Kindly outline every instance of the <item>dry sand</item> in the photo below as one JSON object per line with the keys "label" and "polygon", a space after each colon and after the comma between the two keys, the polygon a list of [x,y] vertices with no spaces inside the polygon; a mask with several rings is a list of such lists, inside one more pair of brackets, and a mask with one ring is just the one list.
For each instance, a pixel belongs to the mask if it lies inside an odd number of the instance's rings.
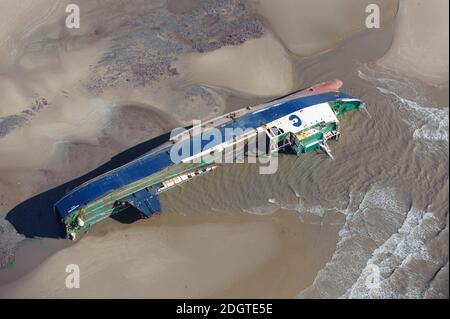
{"label": "dry sand", "polygon": [[391,47],[387,54],[378,63],[387,68],[401,73],[410,75],[434,84],[443,84],[448,83],[449,71],[449,21],[448,16],[449,2],[445,0],[436,0],[430,1],[415,0],[411,1],[400,1],[399,12],[396,21],[396,30],[393,42]]}
{"label": "dry sand", "polygon": [[180,73],[191,81],[211,86],[220,87],[224,87],[235,91],[252,95],[265,96],[283,95],[293,90],[294,81],[293,72],[293,66],[282,45],[269,33],[262,38],[250,40],[239,46],[229,46],[204,54],[197,53],[185,56],[174,64]]}
{"label": "dry sand", "polygon": [[7,70],[10,66],[14,64],[17,58],[21,53],[31,33],[40,27],[52,21],[51,17],[54,17],[54,13],[64,7],[64,1],[40,0],[32,0],[24,2],[18,2],[6,0],[0,3],[0,10],[2,13],[2,18],[0,24],[0,70]]}
{"label": "dry sand", "polygon": [[270,26],[290,51],[301,56],[308,56],[331,49],[340,41],[366,29],[365,21],[367,16],[365,9],[368,4],[376,4],[380,6],[381,25],[385,24],[392,20],[397,10],[397,1],[385,0],[379,0],[375,1],[369,0],[360,1],[346,0],[335,1],[331,0],[306,1],[290,0],[280,0],[276,1],[266,0],[251,0],[257,12],[267,20]]}
{"label": "dry sand", "polygon": [[[425,35],[408,33],[409,15],[403,10],[394,30],[389,22],[396,12],[397,1],[375,1],[382,6],[382,30],[371,30],[345,40],[364,28],[366,1],[286,1],[254,1],[256,12],[263,17],[266,30],[263,36],[249,32],[242,44],[225,46],[202,53],[189,49],[176,37],[183,33],[175,28],[169,35],[152,29],[151,40],[162,39],[182,48],[183,54],[173,56],[172,47],[159,46],[166,55],[173,57],[178,74],[163,69],[161,77],[146,83],[148,74],[140,74],[143,83],[126,85],[133,74],[127,69],[117,77],[117,86],[103,86],[99,91],[88,90],[92,77],[108,74],[121,60],[98,64],[111,50],[115,37],[130,33],[136,21],[152,10],[164,7],[164,1],[82,1],[81,6],[86,9],[82,29],[71,33],[62,26],[64,6],[52,7],[38,1],[19,2],[2,0],[1,15],[7,12],[7,27],[0,35],[0,57],[5,57],[0,68],[0,88],[5,102],[0,107],[0,118],[25,114],[26,122],[8,131],[0,140],[0,214],[4,215],[29,237],[16,247],[20,238],[8,221],[0,219],[0,257],[10,261],[18,248],[16,262],[0,271],[0,297],[266,297],[421,297],[448,297],[448,197],[448,116],[448,97],[442,88],[434,88],[402,78],[394,83],[389,74],[370,65],[379,59],[381,65],[399,72],[402,77],[424,75],[421,79],[442,82],[444,72],[437,67],[445,53],[432,36],[429,43],[437,53],[435,61],[416,62],[423,49],[399,55],[410,43],[420,43]],[[261,177],[245,166],[222,171],[173,192],[162,200],[168,214],[129,225],[108,221],[73,245],[46,233],[49,205],[66,191],[55,187],[90,171],[120,152],[194,118],[207,118],[224,111],[259,101],[264,96],[281,94],[289,90],[336,77],[343,79],[346,91],[367,101],[373,120],[359,114],[343,120],[343,138],[333,149],[338,161],[331,163],[313,154],[300,160],[286,156],[277,176]],[[382,291],[367,292],[361,284],[369,260],[396,275],[383,274],[386,278]],[[200,7],[204,1],[170,2],[167,7],[173,16],[168,20],[164,10],[153,17],[152,21],[170,21]],[[81,290],[64,289],[65,265],[76,262],[81,268]],[[429,95],[441,96],[435,108],[422,107]],[[403,93],[423,86],[426,92],[417,99]],[[49,102],[38,109],[32,107],[40,96]],[[253,20],[252,28],[260,24],[250,12],[245,21]],[[442,21],[448,21],[448,15],[429,27],[440,29]],[[298,57],[329,50],[324,54],[304,59]],[[74,182],[61,187],[74,188]],[[386,56],[393,35],[394,43]],[[37,21],[28,25],[20,21]],[[391,257],[384,259],[385,250]]]}
{"label": "dry sand", "polygon": [[[46,47],[47,52],[36,59],[35,64],[31,65],[28,57],[34,53],[30,51],[27,58],[26,53],[27,49],[35,39],[36,34],[38,34],[49,25],[54,25],[63,16],[59,13],[65,9],[64,1],[38,0],[33,0],[25,2],[5,1],[0,2],[0,9],[2,13],[2,18],[0,24],[0,83],[2,90],[2,105],[0,109],[0,116],[15,114],[30,107],[37,94],[55,92],[52,84],[64,81],[67,76],[70,80],[72,72],[66,72],[64,77],[53,76],[53,70],[63,61],[55,59],[58,55],[57,48]],[[42,71],[48,74],[48,77],[40,77]],[[63,63],[70,63],[70,59],[65,59]],[[70,71],[77,71],[78,67]],[[51,33],[46,35],[53,37]]]}

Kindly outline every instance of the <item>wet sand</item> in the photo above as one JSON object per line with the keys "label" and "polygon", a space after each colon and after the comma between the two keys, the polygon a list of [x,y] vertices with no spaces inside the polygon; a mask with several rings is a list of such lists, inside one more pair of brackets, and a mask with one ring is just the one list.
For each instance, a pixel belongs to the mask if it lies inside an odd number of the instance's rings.
{"label": "wet sand", "polygon": [[[179,6],[174,2],[153,1],[139,7],[119,1],[108,6],[106,2],[92,1],[80,4],[88,7],[87,26],[74,34],[61,27],[61,13],[47,14],[48,7],[37,5],[43,13],[35,12],[39,23],[27,33],[16,25],[18,37],[6,43],[1,37],[1,54],[10,54],[1,67],[0,86],[7,91],[7,107],[0,108],[0,119],[13,123],[0,138],[0,215],[0,251],[3,268],[0,272],[0,297],[226,297],[379,298],[448,298],[448,83],[422,82],[428,80],[404,68],[390,68],[398,61],[408,19],[394,20],[397,3],[380,1],[383,17],[381,30],[363,31],[364,7],[360,1],[346,1],[342,14],[360,17],[338,22],[321,13],[317,19],[298,19],[306,14],[316,17],[317,6],[305,2],[307,10],[296,10],[292,1],[283,1],[277,6],[265,1],[254,1],[254,13],[249,5],[230,7],[218,0],[209,6],[223,8],[224,16],[210,18],[211,8],[196,0]],[[342,140],[331,145],[336,162],[314,153],[301,159],[281,154],[279,171],[274,176],[262,176],[251,164],[222,167],[212,175],[163,195],[164,215],[126,225],[111,219],[74,244],[61,239],[50,212],[52,203],[80,182],[135,157],[156,145],[159,139],[147,141],[195,118],[206,118],[250,104],[331,78],[342,78],[345,91],[366,101],[370,117],[360,111],[342,120]],[[65,265],[75,262],[81,266],[82,288],[75,290],[64,289]],[[369,291],[364,283],[371,265],[381,268],[382,287]],[[142,36],[160,49],[164,56],[147,56],[143,63],[139,58]],[[194,21],[215,22],[216,33],[204,36],[204,29]],[[177,23],[158,29],[154,24],[168,19]],[[294,34],[288,27],[294,19],[302,31]],[[189,22],[191,35],[176,27]],[[236,25],[244,26],[235,37],[222,37],[236,31]],[[128,42],[122,40],[131,30],[137,35]],[[35,108],[38,97],[44,97],[48,103]],[[435,66],[418,66],[435,75]],[[197,14],[208,16],[204,20],[192,18]],[[125,66],[152,71],[143,73]],[[420,56],[420,51],[411,53],[411,57]],[[128,54],[112,54],[117,49]],[[98,171],[88,172],[105,163]]]}
{"label": "wet sand", "polygon": [[[10,285],[3,286],[0,291],[1,297],[81,297],[157,298],[242,297],[291,297],[312,283],[317,269],[323,266],[329,257],[326,253],[335,245],[338,226],[330,227],[303,224],[295,213],[289,212],[279,212],[273,215],[255,216],[238,213],[195,214],[188,216],[167,213],[154,217],[151,222],[140,222],[124,228],[111,225],[107,231],[87,235],[80,242],[53,255],[34,271]],[[65,266],[72,263],[79,265],[81,270],[81,289],[65,289]],[[336,236],[322,236],[330,232]],[[86,252],[91,256],[86,258]]]}
{"label": "wet sand", "polygon": [[[449,2],[442,0],[434,0],[431,5],[427,5],[422,1],[415,0],[403,4],[400,8],[396,22],[396,35],[393,40],[392,45],[387,54],[378,62],[387,68],[400,73],[405,73],[417,77],[425,82],[431,83],[436,85],[448,83],[448,70],[449,66],[448,51],[449,44],[448,35],[449,23],[448,14]],[[420,19],[421,23],[416,23]],[[427,26],[425,29],[423,25]]]}

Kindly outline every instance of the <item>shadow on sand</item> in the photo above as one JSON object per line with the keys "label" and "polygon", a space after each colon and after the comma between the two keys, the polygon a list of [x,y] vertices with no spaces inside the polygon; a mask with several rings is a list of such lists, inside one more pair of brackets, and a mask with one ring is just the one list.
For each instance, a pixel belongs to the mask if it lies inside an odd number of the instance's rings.
{"label": "shadow on sand", "polygon": [[[66,234],[62,224],[58,221],[53,209],[53,205],[69,191],[83,183],[95,177],[121,166],[146,153],[165,142],[169,139],[171,133],[167,133],[139,144],[116,155],[111,160],[90,172],[80,177],[54,188],[37,195],[19,204],[15,207],[6,215],[6,219],[14,226],[17,232],[29,238],[39,237],[44,238],[65,238]],[[119,222],[128,224],[140,218],[139,214],[127,214],[124,212],[113,217]]]}

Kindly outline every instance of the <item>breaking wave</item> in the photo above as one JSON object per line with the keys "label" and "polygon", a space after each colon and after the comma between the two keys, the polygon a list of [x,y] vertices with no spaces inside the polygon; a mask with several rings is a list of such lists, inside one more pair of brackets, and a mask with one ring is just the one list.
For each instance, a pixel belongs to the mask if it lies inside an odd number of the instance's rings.
{"label": "breaking wave", "polygon": [[449,109],[441,109],[430,107],[424,107],[414,101],[404,98],[393,92],[381,87],[377,87],[381,93],[393,95],[410,114],[410,118],[405,120],[413,130],[413,137],[415,140],[436,141],[449,141]]}
{"label": "breaking wave", "polygon": [[[374,84],[381,93],[394,97],[394,105],[398,107],[404,114],[403,119],[408,125],[412,131],[413,140],[426,142],[435,141],[443,141],[448,143],[449,139],[449,110],[448,106],[444,108],[439,108],[427,106],[422,106],[429,104],[425,96],[424,90],[416,85],[412,84],[410,80],[404,79],[395,79],[382,72],[369,69],[365,64],[358,69],[359,77]],[[402,92],[402,95],[408,96],[408,98],[402,96],[397,92]]]}
{"label": "breaking wave", "polygon": [[[434,258],[430,252],[426,244],[427,240],[430,236],[434,237],[442,231],[442,223],[433,213],[413,208],[411,208],[399,230],[380,246],[373,253],[357,280],[345,294],[344,297],[349,298],[396,298],[400,297],[411,298],[420,298],[427,297],[427,288],[428,284],[433,278],[435,273],[441,269],[445,264]],[[379,283],[375,287],[367,284],[369,278],[373,273],[374,265],[379,272]],[[431,271],[417,271],[418,267],[431,269]],[[404,282],[404,287],[397,285],[400,281]]]}
{"label": "breaking wave", "polygon": [[300,298],[318,297],[325,298],[336,298],[344,295],[347,290],[356,282],[372,253],[380,245],[399,227],[405,217],[408,205],[397,200],[395,189],[378,186],[373,186],[364,194],[357,192],[351,192],[348,207],[340,212],[346,215],[346,221],[339,233],[339,240],[332,258],[317,275],[312,285],[299,294]]}

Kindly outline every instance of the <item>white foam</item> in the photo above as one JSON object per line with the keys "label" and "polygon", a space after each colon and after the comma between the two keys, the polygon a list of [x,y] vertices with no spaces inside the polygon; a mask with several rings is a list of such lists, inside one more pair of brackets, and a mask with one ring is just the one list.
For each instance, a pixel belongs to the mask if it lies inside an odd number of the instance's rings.
{"label": "white foam", "polygon": [[[433,260],[429,253],[425,244],[425,235],[439,232],[441,228],[439,221],[432,213],[411,208],[398,232],[394,234],[382,245],[375,250],[357,280],[347,291],[342,297],[355,298],[396,298],[400,297],[413,298],[422,298],[425,292],[423,288],[426,284],[427,278],[417,272],[412,272],[408,270],[408,266],[417,261],[421,261],[435,264],[439,268],[439,262]],[[379,287],[370,288],[366,284],[367,277],[372,274],[373,264],[380,270],[380,282]],[[403,293],[399,293],[395,285],[398,284],[395,277],[402,272],[408,275],[408,280],[403,284],[407,285],[407,289],[403,289]]]}
{"label": "white foam", "polygon": [[277,205],[272,203],[273,202],[270,201],[274,199],[269,199],[268,204],[264,205],[241,209],[245,212],[250,214],[259,215],[269,215],[275,212],[278,208],[278,206]]}
{"label": "white foam", "polygon": [[[387,74],[369,69],[365,64],[358,69],[359,77],[374,84],[379,91],[384,94],[393,96],[398,103],[395,104],[406,114],[402,119],[408,124],[412,131],[413,140],[426,142],[439,141],[449,142],[449,111],[448,107],[442,108],[423,106],[429,104],[422,89],[412,84],[406,79],[399,79],[389,78]],[[402,96],[406,94],[409,98]]]}
{"label": "white foam", "polygon": [[[352,286],[366,266],[367,262],[377,245],[381,244],[392,234],[387,234],[383,226],[387,223],[396,224],[398,220],[403,220],[406,213],[405,205],[397,200],[396,189],[374,185],[365,193],[351,192],[347,208],[340,211],[347,216],[345,224],[339,233],[339,239],[334,253],[330,261],[318,273],[312,285],[306,289],[299,293],[299,298],[306,297],[312,292],[314,296],[319,296],[325,298],[335,298],[344,295],[347,290]],[[373,219],[376,215],[377,219]]]}
{"label": "white foam", "polygon": [[449,110],[430,107],[424,107],[419,104],[418,103],[400,96],[394,92],[381,87],[376,87],[381,93],[393,95],[410,114],[410,117],[405,120],[413,130],[413,137],[415,140],[436,141],[449,141]]}

